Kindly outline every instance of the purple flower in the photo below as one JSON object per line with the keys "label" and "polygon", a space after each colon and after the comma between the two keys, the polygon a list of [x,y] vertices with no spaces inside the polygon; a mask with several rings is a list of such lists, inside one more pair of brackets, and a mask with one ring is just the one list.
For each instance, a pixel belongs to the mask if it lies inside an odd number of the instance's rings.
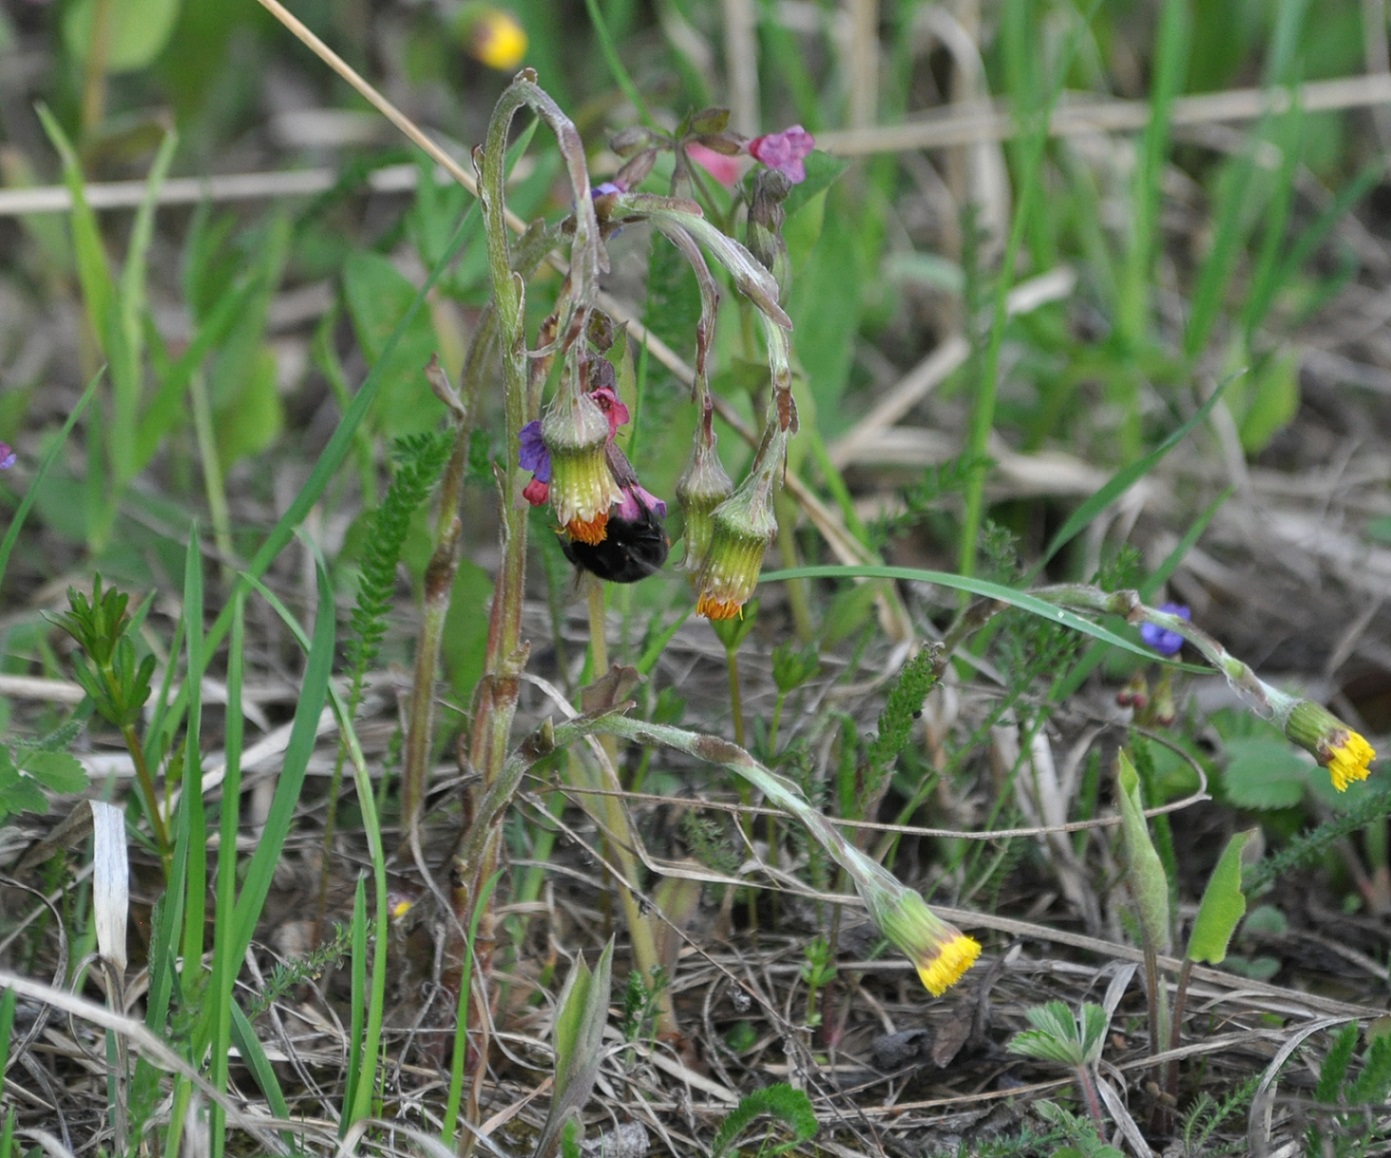
{"label": "purple flower", "polygon": [[804,158],[811,153],[815,145],[815,138],[800,125],[795,125],[780,132],[755,138],[748,143],[747,150],[751,156],[769,168],[779,171],[793,184],[800,184],[806,177]]}
{"label": "purple flower", "polygon": [[524,469],[532,472],[535,479],[542,483],[549,483],[551,476],[550,452],[543,439],[540,420],[533,420],[525,425],[520,432],[519,465]]}
{"label": "purple flower", "polygon": [[0,442],[0,470],[7,470],[13,467],[17,461],[17,456],[11,447],[7,443]]}
{"label": "purple flower", "polygon": [[[1180,650],[1183,643],[1183,636],[1176,632],[1146,621],[1140,628],[1141,637],[1144,643],[1166,657],[1175,656]],[[1191,611],[1189,607],[1174,603],[1165,603],[1158,610],[1185,620],[1191,620]]]}
{"label": "purple flower", "polygon": [[667,511],[666,503],[652,494],[640,485],[635,483],[621,487],[624,499],[617,505],[618,517],[631,522],[641,519],[641,509],[644,508],[660,518],[665,518]]}

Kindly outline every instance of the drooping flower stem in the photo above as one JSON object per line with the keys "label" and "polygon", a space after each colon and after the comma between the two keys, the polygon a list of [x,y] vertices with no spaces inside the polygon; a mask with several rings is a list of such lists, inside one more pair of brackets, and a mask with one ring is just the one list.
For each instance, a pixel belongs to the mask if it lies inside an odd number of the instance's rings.
{"label": "drooping flower stem", "polygon": [[[524,291],[522,278],[513,271],[505,209],[505,168],[508,131],[514,116],[524,107],[531,107],[555,132],[571,183],[576,218],[570,265],[570,313],[557,329],[561,346],[568,347],[582,330],[584,317],[598,289],[602,255],[581,139],[572,122],[537,84],[534,73],[525,69],[503,93],[494,109],[480,163],[480,199],[485,223],[489,273],[497,319],[503,374],[506,446],[517,446],[526,417],[529,371],[524,325]],[[501,503],[502,555],[491,612],[484,668],[475,712],[471,760],[488,787],[505,762],[516,700],[517,682],[526,658],[519,634],[523,601],[527,535],[527,509],[517,502],[520,468],[511,454],[504,457]],[[488,865],[470,866],[487,876]]]}
{"label": "drooping flower stem", "polygon": [[1150,624],[1187,641],[1202,654],[1211,666],[1226,677],[1229,685],[1257,715],[1276,724],[1288,740],[1314,755],[1319,764],[1328,769],[1334,788],[1343,793],[1351,782],[1365,780],[1376,754],[1364,737],[1318,704],[1283,692],[1260,679],[1249,665],[1232,654],[1214,637],[1180,613],[1145,606],[1136,590],[1107,592],[1095,587],[1078,584],[1033,589],[1029,594],[1054,605],[1093,613],[1122,615],[1130,624]]}
{"label": "drooping flower stem", "polygon": [[642,744],[667,746],[730,770],[763,792],[768,801],[792,814],[846,871],[874,921],[884,935],[913,960],[925,988],[938,997],[967,971],[980,953],[980,945],[932,912],[920,894],[902,884],[877,862],[855,847],[826,817],[811,805],[795,784],[760,764],[744,749],[728,741],[666,725],[649,723],[613,713],[598,719],[576,721],[554,727],[554,742],[559,745],[595,731],[608,732]]}
{"label": "drooping flower stem", "polygon": [[[489,271],[503,372],[505,445],[516,447],[527,416],[530,370],[524,324],[524,279],[513,268],[506,213],[505,174],[508,133],[514,116],[528,106],[553,130],[572,185],[575,222],[570,258],[568,313],[556,328],[560,348],[567,349],[582,332],[586,314],[598,291],[603,255],[581,140],[573,123],[538,85],[533,71],[525,69],[505,90],[494,108],[481,158],[474,154],[480,177],[479,196],[484,219]],[[521,674],[528,655],[521,636],[527,538],[527,508],[520,501],[520,466],[511,453],[503,457],[500,500],[502,552],[491,609],[483,672],[475,695],[469,759],[483,781],[479,800],[474,801],[472,830],[464,833],[463,852],[456,863],[457,883],[453,900],[456,913],[470,914],[481,887],[495,869],[503,803],[516,788],[504,775]],[[477,983],[487,984],[493,935],[491,904],[477,921]],[[468,948],[456,943],[452,956],[460,964]],[[470,1096],[470,1117],[477,1118],[476,1096]]]}

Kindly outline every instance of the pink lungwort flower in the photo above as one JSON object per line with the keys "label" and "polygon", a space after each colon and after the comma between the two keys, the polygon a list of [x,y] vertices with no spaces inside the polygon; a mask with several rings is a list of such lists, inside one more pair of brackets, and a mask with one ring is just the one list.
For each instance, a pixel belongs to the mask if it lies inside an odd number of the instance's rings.
{"label": "pink lungwort flower", "polygon": [[11,447],[7,443],[0,442],[0,470],[7,470],[11,468],[16,464],[17,456]]}
{"label": "pink lungwort flower", "polygon": [[806,177],[804,158],[811,153],[815,145],[815,138],[799,124],[779,132],[755,138],[748,143],[747,149],[750,155],[769,168],[779,171],[794,184],[802,183]]}

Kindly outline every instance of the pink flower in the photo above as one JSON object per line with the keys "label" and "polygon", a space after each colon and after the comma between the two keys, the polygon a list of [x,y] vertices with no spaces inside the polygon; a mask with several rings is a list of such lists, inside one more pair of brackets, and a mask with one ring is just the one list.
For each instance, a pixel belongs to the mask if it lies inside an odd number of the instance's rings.
{"label": "pink flower", "polygon": [[724,187],[732,187],[739,177],[740,163],[737,157],[720,153],[696,142],[691,142],[686,147],[687,156],[707,171]]}
{"label": "pink flower", "polygon": [[748,143],[747,151],[757,160],[769,168],[779,171],[794,184],[802,183],[806,177],[804,159],[815,147],[815,138],[800,125],[795,125],[780,132],[755,138]]}
{"label": "pink flower", "polygon": [[630,418],[629,410],[611,387],[603,386],[589,392],[589,398],[596,403],[608,419],[610,440],[614,437],[619,427],[629,422]]}

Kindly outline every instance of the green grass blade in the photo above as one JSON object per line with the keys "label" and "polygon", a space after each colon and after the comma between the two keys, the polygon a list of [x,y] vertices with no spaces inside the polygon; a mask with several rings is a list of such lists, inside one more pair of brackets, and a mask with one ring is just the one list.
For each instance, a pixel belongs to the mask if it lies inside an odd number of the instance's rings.
{"label": "green grass blade", "polygon": [[1103,642],[1149,660],[1155,658],[1152,650],[1119,635],[1081,616],[1023,592],[972,577],[943,572],[888,566],[814,566],[767,572],[761,576],[760,582],[774,582],[797,578],[880,578],[934,584],[1007,604],[1065,626]]}
{"label": "green grass blade", "polygon": [[297,806],[317,736],[319,720],[328,692],[333,667],[336,633],[335,610],[331,600],[320,602],[297,707],[274,798],[258,845],[247,868],[244,884],[236,902],[231,933],[230,960],[241,961],[248,948]]}
{"label": "green grass blade", "polygon": [[472,950],[482,914],[489,909],[493,892],[503,872],[500,868],[487,881],[480,890],[470,918],[468,938],[468,951],[464,956],[456,1014],[456,1036],[451,1060],[450,1081],[441,1132],[441,1140],[448,1146],[457,1146],[457,1129],[464,1077],[464,1067],[468,1049],[467,1033],[469,1004],[471,999],[472,967],[474,956]]}
{"label": "green grass blade", "polygon": [[[351,949],[350,958],[350,1012],[349,1061],[338,1135],[343,1137],[354,1121],[362,1115],[357,1110],[364,1099],[370,1102],[375,1067],[372,1054],[366,1054],[363,1043],[367,984],[367,925],[364,881],[359,877],[356,883],[350,926]],[[359,1091],[365,1087],[367,1091],[365,1099],[359,1097]],[[364,1081],[364,1072],[369,1077]]]}
{"label": "green grass blade", "polygon": [[586,0],[586,7],[593,29],[611,76],[628,101],[638,112],[644,124],[653,127],[656,123],[635,83],[622,62],[602,13],[598,0]]}
{"label": "green grass blade", "polygon": [[[221,807],[214,916],[214,929],[231,930],[235,908],[237,855],[236,841],[239,818],[241,763],[244,728],[242,712],[245,634],[244,595],[235,595],[227,662],[227,699],[224,734],[225,770],[220,792]],[[208,1014],[199,1026],[200,1036],[195,1038],[195,1054],[200,1057],[206,1047],[211,1061],[210,1083],[221,1093],[227,1092],[232,1025],[228,1016],[233,1003],[233,987],[242,963],[229,957],[229,938],[215,934],[211,948],[212,956]],[[221,1158],[225,1151],[224,1116],[221,1106],[215,1103],[210,1108],[210,1134],[213,1158]]]}
{"label": "green grass blade", "polygon": [[1149,117],[1139,152],[1139,164],[1133,177],[1131,211],[1131,242],[1120,280],[1120,294],[1117,307],[1117,331],[1131,347],[1141,343],[1147,331],[1150,311],[1150,295],[1157,244],[1160,203],[1170,138],[1170,118],[1172,106],[1184,83],[1191,32],[1187,0],[1165,0],[1160,13],[1149,102]]}
{"label": "green grass blade", "polygon": [[[240,1056],[239,1060],[250,1070],[256,1083],[266,1098],[267,1104],[273,1116],[282,1121],[290,1120],[291,1114],[274,1069],[251,1025],[239,1005],[234,1002],[230,1006],[230,1036]],[[293,1154],[302,1150],[294,1135],[284,1130],[281,1136]]]}
{"label": "green grass blade", "polygon": [[1149,472],[1205,420],[1233,378],[1228,378],[1221,383],[1193,416],[1177,428],[1153,450],[1141,458],[1118,471],[1068,518],[1049,543],[1039,564],[1040,569],[1095,518]]}
{"label": "green grass blade", "polygon": [[[371,781],[366,762],[354,731],[349,706],[330,684],[327,692],[354,775],[354,782],[373,874],[375,913],[371,996],[367,1004],[366,1028],[362,1037],[364,1058],[371,1058],[374,1067],[378,1054],[385,1000],[388,911],[385,850]],[[251,580],[253,587],[263,596],[282,619],[305,651],[312,655],[319,642],[317,626],[315,640],[311,642],[297,621],[277,598],[257,580]],[[367,1081],[353,1084],[355,1092],[345,1105],[350,1111],[344,1126],[369,1115],[375,1082],[374,1072]],[[319,557],[316,568],[320,606],[332,609],[333,591],[327,568]]]}

